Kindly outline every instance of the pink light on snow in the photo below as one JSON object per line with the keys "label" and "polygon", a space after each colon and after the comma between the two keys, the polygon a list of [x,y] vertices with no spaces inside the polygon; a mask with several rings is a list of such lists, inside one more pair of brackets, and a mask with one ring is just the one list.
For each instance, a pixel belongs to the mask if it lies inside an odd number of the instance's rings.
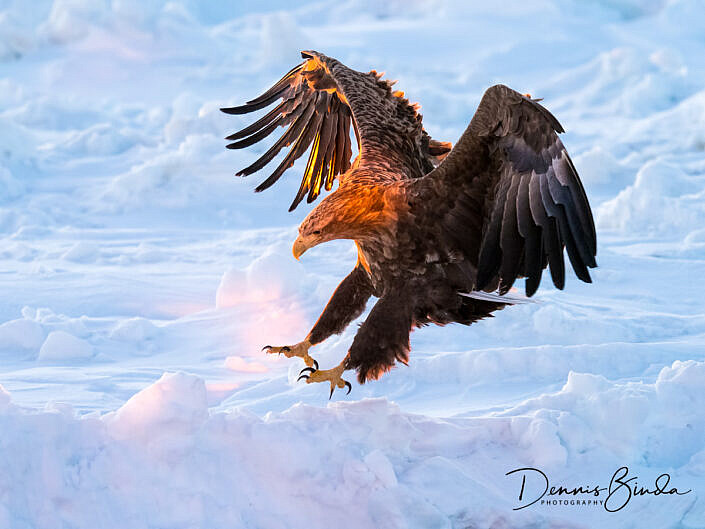
{"label": "pink light on snow", "polygon": [[258,362],[249,362],[239,356],[228,356],[225,361],[225,367],[234,371],[246,373],[264,373],[270,369],[266,366]]}

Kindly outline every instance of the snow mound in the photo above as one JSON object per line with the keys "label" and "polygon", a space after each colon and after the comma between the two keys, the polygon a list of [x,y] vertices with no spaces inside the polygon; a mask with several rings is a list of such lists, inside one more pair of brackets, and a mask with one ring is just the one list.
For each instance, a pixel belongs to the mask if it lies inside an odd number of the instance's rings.
{"label": "snow mound", "polygon": [[98,256],[100,252],[97,246],[91,243],[84,241],[79,241],[63,254],[62,257],[65,260],[80,263],[86,263],[94,261]]}
{"label": "snow mound", "polygon": [[580,177],[590,198],[597,193],[611,196],[616,192],[624,188],[633,181],[633,173],[616,159],[613,154],[598,145],[576,157],[574,163],[579,169]]}
{"label": "snow mound", "polygon": [[[0,429],[17,434],[0,438],[0,447],[13,450],[13,458],[0,458],[0,474],[11,483],[21,479],[37,498],[62,498],[45,509],[26,507],[3,512],[9,527],[21,519],[33,527],[50,527],[47,515],[76,527],[90,527],[110,519],[110,527],[134,526],[138,518],[145,526],[186,527],[276,527],[284,519],[290,527],[506,527],[552,527],[548,509],[516,511],[509,526],[505,518],[516,502],[517,489],[505,474],[516,467],[537,466],[552,475],[573,477],[577,471],[589,484],[608,477],[622,463],[647,478],[664,466],[671,467],[672,482],[684,490],[702,484],[704,476],[685,463],[702,459],[704,437],[701,388],[705,380],[705,362],[677,362],[660,372],[655,384],[617,383],[591,374],[571,373],[560,391],[529,400],[507,412],[484,416],[440,419],[406,413],[385,398],[336,403],[324,408],[300,405],[261,418],[247,412],[209,413],[205,384],[198,376],[170,372],[137,394],[115,412],[79,418],[67,407],[34,413],[8,406],[10,398],[0,387]],[[653,513],[664,526],[687,515],[695,525],[703,501],[692,496],[665,499],[669,507]],[[630,513],[610,514],[601,509],[581,510],[583,526],[623,527],[626,519],[650,504],[648,499],[634,498]],[[5,497],[16,506],[24,488],[9,487]],[[679,439],[681,451],[662,444],[666,439]],[[669,413],[670,405],[687,403],[677,415]],[[44,465],[30,464],[41,451]],[[623,444],[611,442],[616,432]]]}
{"label": "snow mound", "polygon": [[127,342],[141,342],[152,339],[158,334],[159,330],[150,320],[139,317],[134,317],[119,322],[110,332],[110,338],[115,340]]}
{"label": "snow mound", "polygon": [[622,191],[614,198],[601,205],[597,211],[597,227],[603,229],[611,229],[623,234],[654,235],[663,235],[675,232],[686,233],[695,226],[702,225],[705,220],[705,207],[695,193],[705,191],[688,177],[680,168],[662,160],[658,159],[646,163],[639,171],[633,184]]}
{"label": "snow mound", "polygon": [[243,358],[238,356],[228,356],[226,359],[224,364],[226,368],[235,371],[247,373],[264,373],[268,371],[268,367],[259,362],[249,362]]}
{"label": "snow mound", "polygon": [[191,434],[202,425],[208,416],[206,386],[201,378],[183,373],[165,373],[159,380],[130,398],[117,412],[109,414],[106,418],[109,432],[117,439],[132,439],[149,444],[165,438],[184,436]]}
{"label": "snow mound", "polygon": [[108,156],[122,153],[138,143],[145,143],[144,139],[132,131],[116,129],[116,125],[108,123],[100,123],[75,133],[71,133],[62,144],[57,146],[57,150],[69,156],[91,155],[96,156]]}
{"label": "snow mound", "polygon": [[558,392],[531,399],[502,415],[528,414],[547,418],[555,426],[563,447],[570,453],[608,452],[629,462],[644,463],[648,466],[671,468],[681,467],[700,452],[705,444],[705,417],[701,412],[705,403],[705,398],[701,389],[705,383],[705,362],[691,361],[677,361],[661,370],[653,385],[641,382],[615,383],[600,375],[571,372],[563,388]]}
{"label": "snow mound", "polygon": [[157,206],[167,209],[175,209],[192,207],[200,209],[205,202],[224,208],[229,203],[225,200],[231,188],[231,179],[220,173],[212,175],[202,172],[202,156],[206,153],[214,159],[223,154],[213,134],[196,134],[190,133],[174,148],[168,148],[145,161],[135,164],[127,171],[113,178],[111,182],[98,191],[95,201],[95,207],[100,211],[112,212],[133,211]]}
{"label": "snow mound", "polygon": [[238,306],[245,303],[260,303],[273,301],[296,295],[302,282],[303,266],[286,254],[282,248],[276,251],[268,252],[254,260],[244,269],[238,269],[232,268],[224,273],[216,292],[216,307],[221,308]]}
{"label": "snow mound", "polygon": [[0,325],[0,351],[6,351],[15,352],[16,350],[25,351],[37,351],[41,346],[45,338],[45,332],[42,326],[35,321],[28,319],[22,318],[9,321]]}
{"label": "snow mound", "polygon": [[38,360],[43,362],[52,363],[72,362],[78,360],[85,360],[93,357],[93,348],[87,341],[77,337],[63,330],[57,330],[49,333],[49,334],[39,350]]}

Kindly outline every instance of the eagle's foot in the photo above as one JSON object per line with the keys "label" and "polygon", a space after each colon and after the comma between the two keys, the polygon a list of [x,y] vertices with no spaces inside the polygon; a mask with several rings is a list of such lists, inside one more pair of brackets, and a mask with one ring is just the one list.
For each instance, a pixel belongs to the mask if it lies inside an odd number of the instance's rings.
{"label": "eagle's foot", "polygon": [[298,357],[302,358],[308,367],[313,367],[318,370],[318,362],[307,353],[312,344],[307,339],[294,345],[288,346],[275,346],[267,345],[261,349],[269,354],[284,354],[287,358]]}
{"label": "eagle's foot", "polygon": [[334,368],[327,370],[319,370],[312,367],[307,367],[302,370],[297,381],[302,379],[306,379],[306,383],[319,382],[323,382],[328,381],[330,384],[330,390],[329,401],[336,387],[341,389],[347,387],[348,389],[347,394],[349,394],[352,388],[350,383],[342,378],[342,374],[345,370],[345,361]]}

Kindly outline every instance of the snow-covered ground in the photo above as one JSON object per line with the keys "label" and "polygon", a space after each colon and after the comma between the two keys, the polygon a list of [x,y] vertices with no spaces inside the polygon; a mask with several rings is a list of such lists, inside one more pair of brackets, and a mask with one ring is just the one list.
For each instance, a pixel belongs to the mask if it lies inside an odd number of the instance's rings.
{"label": "snow-covered ground", "polygon": [[[280,528],[284,527],[465,528],[705,528],[705,20],[703,0],[550,0],[498,2],[363,0],[312,3],[174,0],[0,0],[0,528]],[[570,278],[563,293],[552,289],[546,277],[534,303],[513,307],[471,327],[425,328],[412,333],[412,360],[378,381],[335,394],[330,404],[325,387],[294,382],[303,362],[263,355],[262,345],[296,343],[304,337],[338,282],[355,264],[355,251],[349,242],[328,243],[311,251],[298,264],[290,251],[296,228],[308,208],[285,212],[298,186],[296,168],[274,188],[257,196],[251,192],[264,175],[239,179],[232,176],[262,151],[225,151],[223,138],[250,120],[217,111],[257,95],[298,61],[300,49],[317,49],[357,69],[385,71],[422,109],[426,129],[437,139],[455,141],[467,124],[485,88],[499,81],[543,100],[566,128],[564,139],[591,199],[598,228],[598,264],[592,286]],[[540,505],[514,510],[540,489],[528,470],[524,501],[519,501],[521,467],[539,468],[555,486],[605,487],[621,465],[645,488],[664,472],[683,494],[637,496],[615,514],[598,505]],[[338,364],[355,333],[356,325],[312,351],[324,368]]]}

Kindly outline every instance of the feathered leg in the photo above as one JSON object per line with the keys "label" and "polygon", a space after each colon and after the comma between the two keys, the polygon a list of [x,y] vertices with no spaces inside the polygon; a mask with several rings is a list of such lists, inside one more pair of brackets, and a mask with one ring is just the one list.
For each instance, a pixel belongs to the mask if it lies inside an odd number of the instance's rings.
{"label": "feathered leg", "polygon": [[345,369],[358,369],[358,382],[363,383],[368,379],[377,379],[394,365],[396,360],[406,364],[408,360],[408,354],[410,349],[409,336],[413,323],[413,308],[409,302],[409,296],[398,296],[391,293],[383,297],[377,302],[355,337],[349,351],[349,355],[345,364]]}
{"label": "feathered leg", "polygon": [[362,314],[369,298],[373,293],[373,289],[367,274],[360,264],[339,284],[322,313],[305,340],[294,345],[288,346],[265,346],[263,349],[272,354],[278,353],[290,357],[296,356],[303,358],[307,366],[318,368],[318,363],[308,353],[309,348],[323,341],[334,334],[338,334],[344,330],[350,322]]}
{"label": "feathered leg", "polygon": [[320,343],[332,335],[341,333],[351,321],[360,316],[364,310],[367,302],[373,292],[372,285],[366,272],[359,263],[348,276],[339,284],[318,320],[308,335],[307,340],[313,345]]}

